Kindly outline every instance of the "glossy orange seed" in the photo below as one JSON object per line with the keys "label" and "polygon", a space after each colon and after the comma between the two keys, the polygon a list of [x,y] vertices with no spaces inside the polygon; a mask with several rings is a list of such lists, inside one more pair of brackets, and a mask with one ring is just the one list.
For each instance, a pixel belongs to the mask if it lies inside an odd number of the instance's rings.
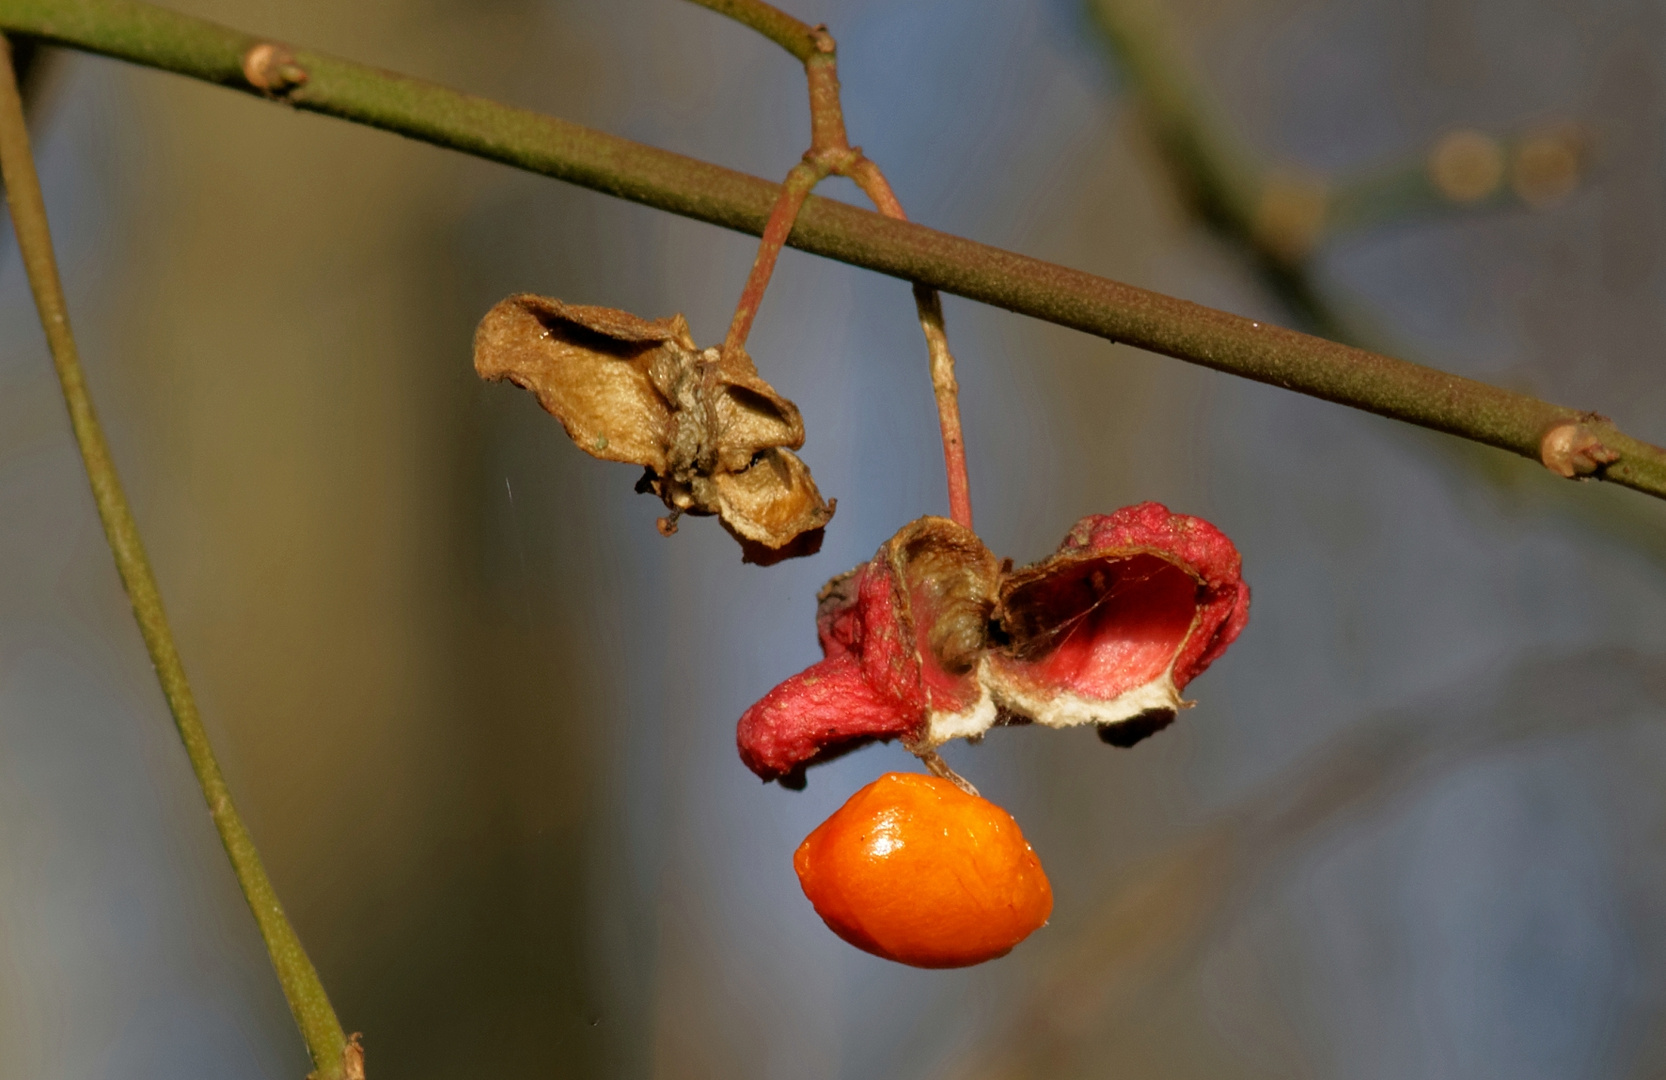
{"label": "glossy orange seed", "polygon": [[964,792],[946,780],[919,774],[889,773],[860,790],[804,840],[793,858],[803,890],[827,925],[845,941],[877,956],[925,969],[963,967],[1001,956],[1046,922],[1052,908],[1052,890],[1039,861],[1014,820],[1002,807]]}

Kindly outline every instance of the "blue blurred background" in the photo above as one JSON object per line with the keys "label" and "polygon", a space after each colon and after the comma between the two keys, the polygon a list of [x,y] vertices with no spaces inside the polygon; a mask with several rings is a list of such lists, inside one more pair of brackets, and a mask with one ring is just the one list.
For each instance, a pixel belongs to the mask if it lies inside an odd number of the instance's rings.
{"label": "blue blurred background", "polygon": [[[1133,751],[1103,747],[1089,731],[1005,730],[948,758],[1019,819],[1054,880],[1054,920],[1007,958],[965,972],[915,972],[850,950],[824,928],[798,890],[789,856],[800,838],[866,781],[911,759],[878,746],[813,771],[807,792],[760,786],[734,755],[734,719],[777,681],[815,659],[814,591],[914,517],[947,509],[923,345],[905,284],[788,251],[750,341],[763,373],[805,412],[808,464],[839,508],[820,556],[761,571],[709,520],[662,540],[631,469],[585,458],[527,395],[473,376],[470,334],[487,307],[514,290],[688,319],[702,344],[720,339],[755,241],[530,175],[110,60],[63,56],[36,111],[37,148],[82,351],[211,732],[273,878],[349,1029],[365,1031],[370,1076],[779,1077],[1657,1077],[1666,1060],[1666,509],[1638,494],[1558,481],[1525,461],[950,298],[979,530],[993,550],[1025,563],[1050,551],[1079,516],[1151,498],[1214,521],[1238,542],[1255,595],[1249,630],[1191,691],[1200,706]],[[1420,164],[1455,127],[1501,133],[1572,122],[1588,147],[1577,188],[1559,199],[1394,221],[1322,242],[1312,272],[1347,312],[1406,355],[1586,409],[1666,442],[1666,9],[1656,0],[1174,0],[1156,10],[1212,118],[1261,163],[1326,178]],[[196,791],[105,549],[14,249],[0,257],[0,1077],[300,1077],[306,1056]],[[1076,0],[798,0],[787,7],[838,36],[848,126],[920,222],[1278,323],[1295,318],[1181,200],[1090,10]],[[782,176],[809,141],[801,69],[754,33],[680,0],[402,0],[373,4],[176,0],[179,10],[445,83],[765,176]]]}

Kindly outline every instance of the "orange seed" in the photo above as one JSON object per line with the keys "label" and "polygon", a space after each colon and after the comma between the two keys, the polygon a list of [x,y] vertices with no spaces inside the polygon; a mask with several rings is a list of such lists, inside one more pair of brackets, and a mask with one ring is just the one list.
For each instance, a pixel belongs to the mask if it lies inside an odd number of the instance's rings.
{"label": "orange seed", "polygon": [[803,890],[827,925],[845,941],[874,955],[920,968],[966,967],[1001,956],[1046,922],[1053,905],[1051,887],[1037,857],[1012,817],[1000,806],[964,792],[946,780],[919,774],[889,773],[861,789],[804,840],[793,859]]}

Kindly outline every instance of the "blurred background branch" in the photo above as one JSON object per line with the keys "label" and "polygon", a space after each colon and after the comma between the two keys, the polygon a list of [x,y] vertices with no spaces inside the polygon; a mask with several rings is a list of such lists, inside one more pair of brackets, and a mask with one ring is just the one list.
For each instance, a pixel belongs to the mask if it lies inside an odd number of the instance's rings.
{"label": "blurred background branch", "polygon": [[[1318,276],[1314,260],[1328,242],[1352,233],[1430,218],[1521,209],[1548,210],[1570,194],[1587,174],[1594,152],[1592,133],[1575,124],[1559,123],[1500,137],[1465,128],[1448,132],[1419,157],[1359,176],[1328,179],[1289,163],[1268,165],[1231,135],[1196,80],[1157,0],[1086,0],[1087,12],[1111,61],[1123,78],[1179,202],[1237,254],[1298,327],[1335,340],[1396,355],[1416,354],[1361,313],[1358,302],[1338,299]],[[1505,465],[1469,443],[1429,438],[1432,452],[1484,478],[1494,490],[1529,512],[1552,513],[1598,529],[1666,564],[1666,522],[1655,508],[1621,500],[1585,500]]]}
{"label": "blurred background branch", "polygon": [[1470,128],[1457,128],[1446,133],[1419,156],[1357,175],[1345,175],[1332,179],[1323,193],[1324,211],[1316,240],[1428,218],[1438,219],[1458,214],[1519,209],[1546,210],[1562,202],[1579,187],[1596,154],[1592,133],[1573,123],[1555,123],[1497,135]]}
{"label": "blurred background branch", "polygon": [[1089,13],[1136,102],[1181,201],[1208,227],[1238,248],[1300,324],[1320,334],[1360,344],[1368,335],[1323,294],[1310,266],[1315,251],[1336,235],[1433,216],[1523,207],[1547,209],[1577,187],[1589,156],[1588,135],[1576,126],[1563,124],[1500,138],[1467,128],[1450,132],[1419,158],[1362,175],[1325,178],[1291,165],[1264,165],[1227,132],[1203,93],[1188,74],[1189,65],[1175,44],[1161,5],[1154,0],[1087,0]]}

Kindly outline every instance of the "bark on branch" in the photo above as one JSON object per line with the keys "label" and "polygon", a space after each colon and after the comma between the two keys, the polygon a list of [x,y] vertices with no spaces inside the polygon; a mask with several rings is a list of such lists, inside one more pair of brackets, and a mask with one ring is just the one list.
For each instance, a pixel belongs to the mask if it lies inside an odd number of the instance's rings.
{"label": "bark on branch", "polygon": [[[1601,416],[1137,288],[821,198],[809,198],[787,242],[797,248],[1165,355],[1487,444],[1542,462],[1547,435],[1572,423],[1601,449],[1590,474],[1666,499],[1666,451],[1632,437]],[[779,185],[746,174],[401,75],[274,42],[132,0],[0,0],[0,29],[173,72],[540,173],[688,217],[755,235],[762,232]]]}

